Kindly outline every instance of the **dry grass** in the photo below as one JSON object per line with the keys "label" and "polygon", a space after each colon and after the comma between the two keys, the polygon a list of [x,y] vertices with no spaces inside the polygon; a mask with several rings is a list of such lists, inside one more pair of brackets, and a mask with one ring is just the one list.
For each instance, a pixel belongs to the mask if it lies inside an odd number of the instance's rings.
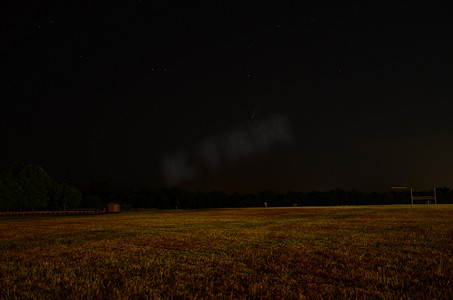
{"label": "dry grass", "polygon": [[453,299],[453,205],[411,206],[393,206],[301,208],[238,209],[158,213],[124,213],[113,215],[70,217],[42,217],[19,219],[0,219],[0,298],[252,298],[434,298]]}

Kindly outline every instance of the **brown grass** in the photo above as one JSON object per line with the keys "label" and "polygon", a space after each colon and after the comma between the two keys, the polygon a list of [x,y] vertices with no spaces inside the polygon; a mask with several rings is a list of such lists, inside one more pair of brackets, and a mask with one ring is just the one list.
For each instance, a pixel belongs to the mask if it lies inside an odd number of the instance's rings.
{"label": "brown grass", "polygon": [[390,206],[236,209],[183,212],[123,213],[112,215],[66,217],[33,217],[18,219],[0,218],[0,298],[239,298],[430,298],[453,299],[453,205],[415,205],[411,206]]}

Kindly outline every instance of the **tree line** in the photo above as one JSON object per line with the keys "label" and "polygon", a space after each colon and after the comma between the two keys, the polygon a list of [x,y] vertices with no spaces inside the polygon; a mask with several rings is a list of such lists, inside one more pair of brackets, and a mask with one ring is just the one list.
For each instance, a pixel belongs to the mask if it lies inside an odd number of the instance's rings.
{"label": "tree line", "polygon": [[[121,193],[117,193],[106,190],[94,192],[92,190],[89,194],[97,199],[98,203],[117,202],[128,208],[187,209],[217,208],[230,207],[267,207],[311,206],[368,205],[411,204],[410,191],[392,191],[381,193],[374,192],[366,193],[355,190],[347,191],[339,188],[328,191],[317,191],[303,192],[289,191],[285,193],[279,193],[269,190],[264,190],[256,194],[250,194],[228,193],[221,191],[216,191],[206,192],[201,190],[193,191],[189,191],[178,187],[157,189],[143,188],[136,190],[129,190]],[[437,203],[442,204],[453,203],[453,190],[446,188],[437,188]],[[419,194],[432,195],[432,191],[417,193]]]}
{"label": "tree line", "polygon": [[25,164],[21,162],[14,162],[9,170],[2,171],[0,174],[0,211],[12,210],[16,211],[23,210],[51,209],[49,210],[68,209],[79,207],[83,196],[77,188],[66,183],[60,183],[52,179],[43,168],[37,165]]}
{"label": "tree line", "polygon": [[[120,203],[124,209],[146,208],[165,209],[192,209],[238,207],[254,207],[311,206],[366,205],[406,204],[411,204],[410,191],[391,191],[383,193],[366,193],[355,190],[347,191],[339,188],[328,191],[314,191],[307,192],[289,191],[285,193],[279,193],[269,190],[264,190],[255,194],[227,193],[223,191],[214,191],[206,192],[201,190],[189,191],[179,187],[153,189],[146,187],[136,190],[129,190],[122,192],[115,192],[107,182],[95,183],[80,191],[75,187],[65,183],[59,183],[52,179],[42,167],[15,162],[10,169],[0,173],[0,210],[28,210],[47,209],[54,210],[80,208],[101,209],[111,202]],[[446,187],[437,189],[437,204],[453,203],[453,190]],[[424,193],[432,195],[432,190]]]}

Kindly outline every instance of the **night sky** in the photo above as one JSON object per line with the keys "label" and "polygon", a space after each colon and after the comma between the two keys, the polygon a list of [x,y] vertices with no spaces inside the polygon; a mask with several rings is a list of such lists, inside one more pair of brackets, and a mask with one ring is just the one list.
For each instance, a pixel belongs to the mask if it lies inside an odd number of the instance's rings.
{"label": "night sky", "polygon": [[49,4],[14,1],[13,5],[2,4],[2,93],[0,107],[0,169],[7,169],[14,160],[41,165],[53,178],[83,187],[95,182],[109,181],[116,189],[178,185],[192,189],[256,192],[263,189],[304,191],[338,188],[366,191],[387,191],[396,184],[420,189],[453,185],[453,15],[447,8],[432,1],[413,1],[402,4],[376,2],[372,5],[356,7],[294,4],[303,1],[271,1],[253,5],[237,1],[212,1],[207,4],[194,1],[143,1],[117,3],[92,1],[57,2]]}

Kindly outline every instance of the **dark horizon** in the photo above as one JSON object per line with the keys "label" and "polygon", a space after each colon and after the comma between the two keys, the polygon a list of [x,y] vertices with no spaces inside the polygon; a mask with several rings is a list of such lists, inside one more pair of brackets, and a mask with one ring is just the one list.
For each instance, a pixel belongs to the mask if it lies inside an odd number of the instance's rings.
{"label": "dark horizon", "polygon": [[15,160],[42,166],[53,178],[83,187],[95,182],[109,182],[117,190],[147,186],[154,188],[176,185],[191,189],[255,192],[267,189],[279,192],[341,189],[384,192],[393,186],[411,186],[418,190],[429,190],[435,187],[453,187],[453,141],[452,137],[453,89],[453,18],[442,4],[426,2],[345,7],[285,4],[270,0],[257,6],[219,1],[208,5],[175,3],[158,4],[135,1],[119,5],[85,2],[74,4],[3,4],[7,15],[2,21],[2,31],[6,39],[3,55],[3,100],[0,106],[1,142],[0,169],[8,169]]}

